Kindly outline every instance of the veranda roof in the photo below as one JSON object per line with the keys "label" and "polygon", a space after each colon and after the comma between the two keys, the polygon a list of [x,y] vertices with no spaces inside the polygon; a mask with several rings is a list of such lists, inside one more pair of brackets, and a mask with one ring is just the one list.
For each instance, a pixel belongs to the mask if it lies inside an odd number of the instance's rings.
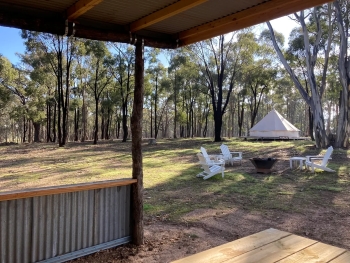
{"label": "veranda roof", "polygon": [[175,48],[247,27],[292,13],[328,2],[327,0],[247,0],[243,1],[233,0],[182,0],[178,1],[170,0],[45,0],[0,0],[0,25],[62,35],[74,35],[82,38],[129,43],[133,43],[142,38],[146,46],[165,48]]}

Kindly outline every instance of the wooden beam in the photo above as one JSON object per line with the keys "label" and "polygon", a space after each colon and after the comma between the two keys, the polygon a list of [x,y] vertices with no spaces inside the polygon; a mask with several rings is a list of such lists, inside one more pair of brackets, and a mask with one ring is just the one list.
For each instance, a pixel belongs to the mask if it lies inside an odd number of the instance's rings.
{"label": "wooden beam", "polygon": [[8,200],[12,200],[31,197],[50,195],[55,194],[59,194],[72,192],[89,190],[107,188],[119,186],[132,185],[137,183],[137,180],[133,179],[120,179],[118,180],[110,180],[98,182],[66,185],[47,187],[40,188],[6,192],[0,192],[0,201]]}
{"label": "wooden beam", "polygon": [[179,38],[180,46],[184,46],[216,36],[258,24],[280,17],[302,10],[323,4],[329,2],[329,0],[288,0],[290,1],[282,0],[272,0],[234,14],[200,26],[179,33]]}
{"label": "wooden beam", "polygon": [[68,20],[71,21],[77,18],[104,0],[80,0],[68,8],[67,12],[66,10],[66,15]]}
{"label": "wooden beam", "polygon": [[189,9],[208,1],[209,0],[181,0],[177,2],[160,10],[153,13],[130,24],[130,31],[133,32],[140,30],[149,26],[156,23],[161,21],[178,14]]}

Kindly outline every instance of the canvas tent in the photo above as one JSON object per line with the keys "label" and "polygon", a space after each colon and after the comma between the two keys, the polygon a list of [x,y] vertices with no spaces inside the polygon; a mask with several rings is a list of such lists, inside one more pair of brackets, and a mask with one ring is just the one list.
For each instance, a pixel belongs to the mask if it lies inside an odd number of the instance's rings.
{"label": "canvas tent", "polygon": [[298,129],[288,121],[274,109],[273,109],[261,120],[254,126],[250,130],[250,136],[254,137],[267,138],[299,138],[299,129]]}

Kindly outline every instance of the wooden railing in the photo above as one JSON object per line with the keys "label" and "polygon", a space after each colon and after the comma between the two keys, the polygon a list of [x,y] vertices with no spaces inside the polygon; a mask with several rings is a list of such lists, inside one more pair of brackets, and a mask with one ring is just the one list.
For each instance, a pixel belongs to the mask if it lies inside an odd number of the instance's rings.
{"label": "wooden railing", "polygon": [[131,241],[131,185],[137,182],[134,178],[118,180],[43,188],[24,191],[0,192],[0,263],[8,263],[17,262],[21,263],[34,262],[62,262],[96,252],[100,250],[120,245]]}

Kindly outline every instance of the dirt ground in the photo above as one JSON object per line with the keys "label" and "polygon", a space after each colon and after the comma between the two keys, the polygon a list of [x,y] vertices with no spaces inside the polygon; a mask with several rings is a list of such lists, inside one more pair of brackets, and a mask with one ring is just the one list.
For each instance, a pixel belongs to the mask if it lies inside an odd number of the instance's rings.
{"label": "dirt ground", "polygon": [[313,210],[306,214],[292,214],[277,212],[279,213],[262,214],[258,212],[254,213],[238,209],[224,211],[210,210],[200,210],[194,211],[186,215],[184,219],[191,220],[192,223],[174,224],[158,221],[146,222],[150,220],[146,218],[145,231],[145,245],[138,247],[129,244],[116,248],[107,250],[73,261],[76,262],[142,262],[146,263],[157,262],[170,262],[223,244],[255,233],[270,228],[274,228],[289,232],[336,246],[350,249],[350,233],[349,228],[350,222],[350,218],[348,214],[336,214],[330,210]]}

